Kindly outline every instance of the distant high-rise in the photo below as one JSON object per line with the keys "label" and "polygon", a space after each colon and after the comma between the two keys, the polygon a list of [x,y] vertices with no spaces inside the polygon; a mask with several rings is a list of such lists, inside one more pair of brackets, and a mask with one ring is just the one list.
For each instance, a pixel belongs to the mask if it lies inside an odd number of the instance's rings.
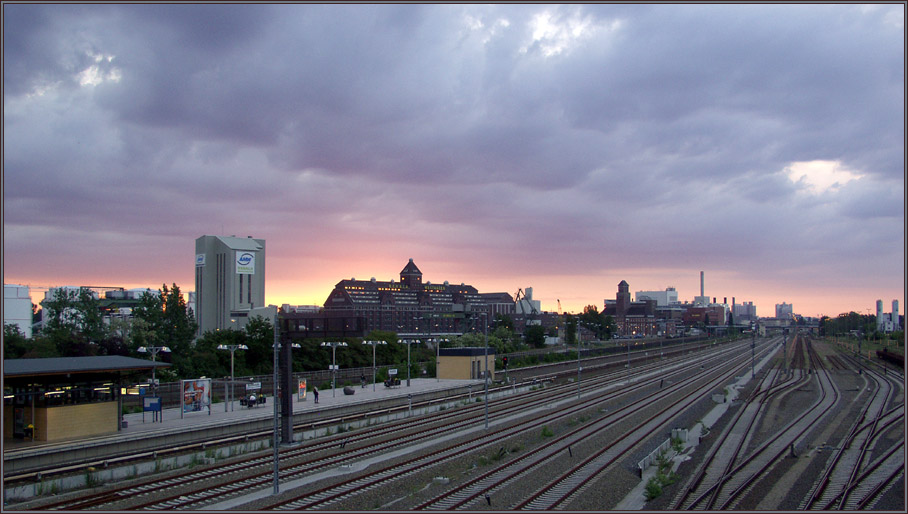
{"label": "distant high-rise", "polygon": [[196,320],[199,326],[199,335],[203,334],[207,331],[242,327],[254,309],[265,307],[265,240],[232,236],[214,236],[206,235],[196,239],[196,267],[195,280]]}
{"label": "distant high-rise", "polygon": [[899,317],[899,311],[898,300],[892,300],[892,313],[883,313],[883,300],[877,300],[876,304],[877,330],[884,332],[891,332],[900,328]]}
{"label": "distant high-rise", "polygon": [[793,308],[792,304],[788,304],[784,302],[781,304],[775,304],[775,318],[790,318],[793,314]]}
{"label": "distant high-rise", "polygon": [[746,321],[754,321],[757,319],[756,308],[753,302],[744,302],[741,304],[734,304],[732,313],[733,312],[736,324]]}

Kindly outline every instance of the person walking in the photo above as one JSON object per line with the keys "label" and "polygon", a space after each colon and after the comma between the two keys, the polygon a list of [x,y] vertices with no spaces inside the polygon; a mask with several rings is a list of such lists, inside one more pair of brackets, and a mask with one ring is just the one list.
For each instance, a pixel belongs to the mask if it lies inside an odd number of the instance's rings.
{"label": "person walking", "polygon": [[318,398],[319,392],[317,386],[313,386],[314,403],[317,404],[318,402]]}

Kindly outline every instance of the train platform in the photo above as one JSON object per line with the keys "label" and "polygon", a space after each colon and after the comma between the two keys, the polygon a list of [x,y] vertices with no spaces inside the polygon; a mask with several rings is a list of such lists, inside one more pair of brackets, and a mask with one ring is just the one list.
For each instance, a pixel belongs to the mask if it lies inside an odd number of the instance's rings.
{"label": "train platform", "polygon": [[[3,440],[4,451],[18,449],[68,445],[83,441],[117,438],[135,438],[147,434],[185,429],[195,430],[235,423],[274,417],[274,398],[268,395],[265,403],[250,407],[241,404],[239,399],[212,404],[210,410],[182,413],[180,408],[164,408],[157,421],[153,412],[132,413],[124,415],[125,426],[118,432],[89,438],[66,439],[48,442],[17,439],[7,439]],[[482,388],[482,380],[451,380],[428,378],[412,378],[408,388],[406,379],[401,379],[401,385],[390,388],[381,383],[353,387],[354,394],[346,395],[342,387],[320,391],[317,404],[311,390],[303,400],[295,394],[292,401],[294,415],[302,413],[316,413],[324,410],[327,416],[333,409],[395,398],[405,398],[411,394],[415,396],[434,391],[471,386],[476,392]]]}

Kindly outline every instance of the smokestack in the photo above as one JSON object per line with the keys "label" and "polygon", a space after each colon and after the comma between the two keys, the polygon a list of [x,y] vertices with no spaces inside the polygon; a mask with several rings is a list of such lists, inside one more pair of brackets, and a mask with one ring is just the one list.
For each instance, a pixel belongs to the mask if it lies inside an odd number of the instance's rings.
{"label": "smokestack", "polygon": [[704,273],[702,270],[700,273],[700,297],[705,296],[704,289]]}

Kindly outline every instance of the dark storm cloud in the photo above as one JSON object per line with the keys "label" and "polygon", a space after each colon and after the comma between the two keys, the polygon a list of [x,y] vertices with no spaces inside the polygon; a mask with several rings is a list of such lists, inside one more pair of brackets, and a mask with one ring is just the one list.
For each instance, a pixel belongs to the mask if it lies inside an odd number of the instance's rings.
{"label": "dark storm cloud", "polygon": [[[820,5],[490,5],[166,4],[26,5],[4,5],[4,214],[7,227],[106,227],[110,232],[162,234],[169,231],[188,239],[234,223],[277,234],[288,220],[319,220],[297,225],[300,236],[378,234],[388,241],[409,235],[395,220],[405,218],[428,247],[447,246],[467,256],[478,238],[483,255],[503,259],[527,248],[571,248],[574,269],[647,265],[726,266],[735,259],[742,268],[765,269],[765,247],[779,244],[773,263],[800,259],[802,241],[777,229],[793,220],[830,230],[886,233],[904,201],[904,14],[902,6]],[[835,190],[812,189],[785,174],[792,162],[831,161],[861,177]],[[541,269],[559,257],[539,256]],[[897,248],[887,248],[894,261],[904,259]],[[710,251],[720,234],[724,252]]]}

